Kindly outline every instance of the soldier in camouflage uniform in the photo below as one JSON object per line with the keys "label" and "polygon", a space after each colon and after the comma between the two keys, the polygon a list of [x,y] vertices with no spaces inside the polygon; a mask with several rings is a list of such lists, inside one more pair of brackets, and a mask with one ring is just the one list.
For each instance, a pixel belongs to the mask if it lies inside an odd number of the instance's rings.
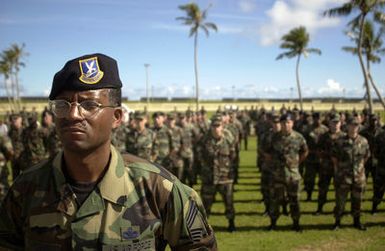
{"label": "soldier in camouflage uniform", "polygon": [[126,141],[127,135],[129,132],[129,130],[125,123],[121,122],[123,123],[118,127],[113,129],[112,132],[111,138],[111,142],[115,147],[118,151],[122,153],[127,152],[126,145]]}
{"label": "soldier in camouflage uniform", "polygon": [[327,127],[321,123],[320,113],[316,112],[312,114],[313,123],[307,127],[307,129],[304,134],[303,134],[306,140],[309,150],[309,154],[305,161],[305,169],[304,180],[305,190],[307,194],[307,197],[306,201],[311,201],[312,194],[314,189],[316,177],[319,172],[320,166],[320,162],[319,147],[318,143],[320,137],[328,131]]}
{"label": "soldier in camouflage uniform", "polygon": [[329,131],[321,136],[319,140],[319,150],[321,162],[319,173],[318,190],[318,205],[316,215],[322,214],[323,207],[327,200],[327,195],[331,181],[335,174],[332,161],[332,150],[337,141],[342,137],[344,137],[346,134],[340,130],[341,125],[340,116],[338,113],[330,114],[329,123]]}
{"label": "soldier in camouflage uniform", "polygon": [[43,133],[44,137],[43,135],[44,144],[48,153],[48,157],[53,158],[61,149],[61,143],[59,139],[56,131],[56,127],[53,121],[54,116],[51,111],[45,110],[42,114],[42,125],[41,129]]}
{"label": "soldier in camouflage uniform", "polygon": [[33,165],[38,163],[44,159],[48,157],[47,144],[46,146],[45,134],[44,130],[38,125],[37,118],[32,115],[28,119],[28,127],[25,128],[22,133],[22,137],[24,148],[24,150],[21,155],[21,161],[22,165],[21,169],[23,172],[27,168]]}
{"label": "soldier in camouflage uniform", "polygon": [[194,142],[194,132],[188,123],[186,119],[185,114],[181,113],[183,114],[179,114],[179,125],[181,129],[181,147],[179,153],[183,161],[183,169],[184,171],[182,181],[184,183],[188,183],[191,187],[197,183],[196,178],[197,177],[196,170],[193,169],[194,165],[194,152],[193,148]]}
{"label": "soldier in camouflage uniform", "polygon": [[377,208],[379,204],[380,204],[384,196],[385,190],[385,135],[385,130],[382,131],[382,132],[377,135],[374,142],[375,144],[374,149],[374,153],[375,157],[378,161],[377,167],[376,169],[373,187],[374,187],[373,194],[373,201],[371,213],[373,214],[377,212]]}
{"label": "soldier in camouflage uniform", "polygon": [[183,179],[184,169],[183,160],[180,155],[180,151],[182,142],[182,129],[178,126],[176,124],[176,117],[174,113],[168,113],[167,116],[167,126],[169,129],[171,134],[172,144],[172,150],[169,154],[170,166],[171,172],[176,176],[177,176],[179,180],[184,181]]}
{"label": "soldier in camouflage uniform", "polygon": [[2,135],[4,136],[0,136],[0,205],[8,190],[10,185],[8,179],[9,171],[7,166],[7,162],[13,158],[14,154],[12,143],[10,139],[7,135]]}
{"label": "soldier in camouflage uniform", "polygon": [[279,116],[276,115],[271,118],[272,129],[267,132],[262,135],[264,136],[260,139],[261,143],[261,147],[258,150],[258,156],[262,159],[261,174],[261,189],[263,200],[265,207],[265,214],[267,215],[269,212],[271,190],[273,184],[272,179],[272,173],[274,170],[274,162],[271,158],[270,151],[272,147],[272,141],[274,134],[279,133],[281,129],[280,121]]}
{"label": "soldier in camouflage uniform", "polygon": [[269,151],[271,154],[271,159],[275,161],[274,165],[275,167],[272,176],[273,182],[272,189],[273,189],[269,207],[270,213],[271,223],[267,230],[275,230],[277,220],[280,214],[279,207],[283,204],[285,188],[286,188],[290,209],[290,213],[293,220],[293,230],[297,231],[301,230],[299,222],[300,216],[300,186],[301,176],[299,172],[299,164],[304,161],[308,153],[308,148],[304,137],[299,133],[293,130],[293,119],[291,114],[285,114],[280,117],[281,127],[281,132],[274,135],[272,139],[272,147]]}
{"label": "soldier in camouflage uniform", "polygon": [[[130,114],[128,124],[125,142],[125,148],[127,153],[136,154],[136,144],[137,132],[136,128],[137,122],[135,116],[137,113],[141,113],[140,111],[136,111],[135,113]],[[144,116],[146,119],[144,127],[146,127],[147,120],[147,116]],[[147,159],[146,157],[140,156],[141,157]],[[150,159],[147,160],[151,160],[151,157]],[[151,147],[152,149],[152,144]]]}
{"label": "soldier in camouflage uniform", "polygon": [[[370,150],[373,154],[374,150],[375,144],[375,139],[382,131],[378,118],[375,114],[371,114],[369,115],[368,116],[367,123],[362,129],[359,133],[367,139],[370,147]],[[365,175],[368,180],[369,175],[370,173],[373,179],[373,184],[375,183],[374,178],[375,180],[375,176],[377,164],[377,158],[375,155],[371,155],[365,165]]]}
{"label": "soldier in camouflage uniform", "polygon": [[364,166],[370,155],[369,145],[366,139],[362,136],[358,134],[360,122],[357,117],[352,117],[348,119],[347,135],[339,139],[334,146],[332,152],[333,150],[332,158],[335,170],[336,204],[334,211],[335,220],[334,229],[338,229],[340,226],[340,221],[343,215],[346,201],[348,197],[349,191],[351,194],[352,213],[354,220],[354,227],[360,230],[366,230],[366,227],[360,222],[361,204],[365,190],[366,180]]}
{"label": "soldier in camouflage uniform", "polygon": [[170,171],[171,171],[170,153],[173,151],[173,147],[172,134],[168,127],[164,124],[165,120],[165,114],[162,112],[155,112],[153,115],[154,126],[152,130],[156,135],[156,142],[157,142],[154,146],[156,157],[155,161],[156,163],[161,165]]}
{"label": "soldier in camouflage uniform", "polygon": [[149,161],[154,161],[156,157],[155,149],[154,145],[156,144],[156,137],[154,132],[150,129],[146,127],[147,121],[147,113],[139,111],[136,111],[134,115],[135,127],[135,133],[129,134],[130,138],[127,138],[126,145],[130,144],[131,153],[135,155],[145,159]]}
{"label": "soldier in camouflage uniform", "polygon": [[208,215],[210,214],[212,205],[217,191],[221,194],[225,205],[225,215],[229,222],[228,231],[232,232],[236,230],[234,222],[235,212],[233,202],[233,192],[234,174],[232,162],[235,157],[235,150],[234,139],[231,133],[225,129],[222,119],[222,116],[217,114],[211,120],[211,124],[209,132],[205,135],[199,145],[199,149],[198,153],[202,156],[200,158],[202,162],[202,172],[201,179],[202,181],[201,194],[204,206]]}
{"label": "soldier in camouflage uniform", "polygon": [[24,149],[22,138],[22,130],[23,132],[22,123],[22,117],[18,114],[13,114],[11,117],[11,122],[10,129],[8,133],[8,135],[11,140],[14,152],[14,153],[12,161],[12,175],[13,181],[20,174],[21,168],[21,161],[20,156]]}
{"label": "soldier in camouflage uniform", "polygon": [[[228,114],[228,118],[229,119],[225,118],[225,129],[229,130],[233,135],[235,148],[235,157],[233,160],[233,164],[232,162],[234,173],[234,183],[237,184],[238,182],[238,176],[239,164],[240,158],[239,160],[240,148],[240,143],[242,138],[243,132],[243,128],[241,123],[237,120],[236,115],[236,111],[231,110]],[[227,117],[227,115],[224,116]]]}
{"label": "soldier in camouflage uniform", "polygon": [[56,116],[56,125],[64,149],[54,159],[42,162],[20,175],[12,187],[0,209],[0,246],[19,250],[164,250],[168,244],[172,250],[216,250],[216,241],[212,230],[207,221],[202,203],[195,191],[184,185],[165,169],[143,159],[129,154],[120,154],[111,144],[111,129],[119,126],[122,118],[121,99],[121,82],[118,75],[116,61],[101,54],[93,54],[69,61],[55,76],[50,96],[50,105]]}

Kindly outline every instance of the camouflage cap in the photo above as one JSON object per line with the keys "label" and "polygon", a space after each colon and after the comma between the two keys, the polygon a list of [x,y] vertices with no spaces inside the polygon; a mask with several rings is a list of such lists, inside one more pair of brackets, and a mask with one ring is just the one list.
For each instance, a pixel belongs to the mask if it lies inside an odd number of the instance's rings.
{"label": "camouflage cap", "polygon": [[333,122],[339,122],[340,120],[340,114],[338,113],[333,113],[329,116],[329,120]]}
{"label": "camouflage cap", "polygon": [[98,53],[94,54],[86,55],[68,61],[60,71],[56,73],[53,80],[51,92],[48,99],[53,100],[61,92],[65,90],[69,90],[82,91],[102,89],[106,88],[119,89],[122,87],[122,83],[120,79],[116,60],[103,54]]}
{"label": "camouflage cap", "polygon": [[167,114],[167,119],[170,120],[175,120],[176,118],[175,113],[172,112]]}
{"label": "camouflage cap", "polygon": [[156,111],[158,112],[154,112],[152,116],[154,118],[161,116],[165,116],[165,113],[160,111]]}
{"label": "camouflage cap", "polygon": [[347,124],[352,125],[360,125],[361,123],[359,118],[355,116],[350,117],[347,121]]}
{"label": "camouflage cap", "polygon": [[135,111],[134,115],[134,119],[139,120],[141,120],[147,118],[147,114],[145,112],[141,111]]}
{"label": "camouflage cap", "polygon": [[280,117],[277,115],[273,115],[272,118],[272,122],[275,123],[279,123],[280,121]]}
{"label": "camouflage cap", "polygon": [[215,114],[211,119],[211,126],[217,126],[222,124],[222,115],[220,114]]}
{"label": "camouflage cap", "polygon": [[318,112],[314,112],[313,114],[312,112],[312,117],[315,119],[319,119],[320,117],[320,113]]}

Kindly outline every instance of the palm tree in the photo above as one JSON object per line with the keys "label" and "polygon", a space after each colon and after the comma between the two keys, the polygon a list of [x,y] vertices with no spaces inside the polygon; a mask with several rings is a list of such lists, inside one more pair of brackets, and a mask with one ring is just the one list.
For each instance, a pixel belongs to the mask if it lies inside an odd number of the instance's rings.
{"label": "palm tree", "polygon": [[315,48],[308,48],[310,37],[306,30],[306,27],[301,26],[291,30],[285,35],[281,38],[282,42],[280,46],[281,49],[286,49],[287,51],[278,55],[276,59],[277,61],[285,57],[290,59],[295,57],[297,58],[296,67],[296,77],[298,93],[299,98],[300,102],[300,109],[303,110],[303,102],[301,90],[301,86],[299,76],[299,69],[300,59],[303,54],[306,58],[310,53],[314,53],[320,55],[322,50]]}
{"label": "palm tree", "polygon": [[362,71],[364,76],[364,82],[366,89],[367,100],[369,108],[370,113],[374,112],[373,111],[373,106],[370,89],[368,72],[364,64],[362,53],[363,34],[364,28],[364,24],[366,19],[369,14],[373,14],[374,20],[384,23],[385,21],[385,15],[381,11],[385,6],[385,0],[349,0],[341,6],[327,10],[323,13],[329,17],[342,16],[347,16],[358,11],[358,15],[354,19],[349,22],[349,25],[353,27],[358,27],[359,33],[357,49],[357,53]]}
{"label": "palm tree", "polygon": [[14,110],[14,105],[12,101],[9,89],[9,87],[7,84],[9,81],[11,72],[11,68],[9,62],[5,59],[5,55],[6,54],[2,53],[0,55],[0,75],[1,73],[4,77],[4,87],[8,101],[10,110]]}
{"label": "palm tree", "polygon": [[[380,28],[375,35],[375,29],[374,25],[370,20],[365,20],[362,38],[362,54],[365,55],[366,63],[366,67],[368,75],[369,81],[376,92],[382,105],[385,109],[385,103],[382,97],[380,92],[375,84],[371,75],[370,64],[373,63],[380,63],[381,59],[380,55],[385,55],[385,47],[383,47],[383,42],[382,37],[385,33],[385,27]],[[359,54],[357,46],[359,43],[359,32],[358,27],[352,27],[354,28],[350,31],[345,32],[351,39],[356,45],[355,47],[347,46],[343,47],[342,49],[355,55]]]}
{"label": "palm tree", "polygon": [[200,29],[204,31],[207,37],[209,36],[209,29],[216,31],[218,30],[217,25],[211,22],[206,22],[207,14],[208,10],[210,6],[205,10],[201,11],[198,5],[194,3],[189,3],[184,5],[180,5],[178,8],[181,10],[186,12],[186,17],[177,17],[176,20],[182,20],[183,24],[191,27],[190,30],[189,37],[194,36],[194,62],[195,80],[196,86],[195,84],[196,94],[196,111],[200,110],[199,109],[199,91],[198,68],[198,34]]}
{"label": "palm tree", "polygon": [[9,74],[11,82],[11,96],[13,97],[13,101],[15,105],[15,110],[19,112],[21,104],[20,96],[19,75],[20,67],[25,67],[25,63],[22,61],[22,57],[23,58],[29,54],[24,50],[25,46],[25,43],[20,46],[17,44],[12,44],[11,47],[3,51],[1,61],[2,61],[9,66]]}

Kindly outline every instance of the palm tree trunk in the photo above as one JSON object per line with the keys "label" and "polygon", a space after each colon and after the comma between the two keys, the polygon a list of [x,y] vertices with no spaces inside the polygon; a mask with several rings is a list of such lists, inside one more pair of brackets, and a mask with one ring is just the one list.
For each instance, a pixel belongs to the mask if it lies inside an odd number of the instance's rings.
{"label": "palm tree trunk", "polygon": [[364,77],[364,83],[366,88],[367,96],[367,100],[369,108],[369,112],[372,113],[373,113],[373,105],[371,95],[370,87],[368,79],[368,73],[365,67],[362,54],[362,45],[363,33],[365,17],[367,15],[363,14],[362,15],[360,21],[359,43],[358,46],[358,55],[360,64]]}
{"label": "palm tree trunk", "polygon": [[9,90],[7,84],[7,80],[10,78],[4,77],[4,87],[5,89],[8,102],[10,111],[12,111],[14,109],[13,106]]}
{"label": "palm tree trunk", "polygon": [[196,101],[196,111],[200,110],[199,109],[199,88],[198,71],[198,36],[198,32],[196,32],[194,38],[194,63],[195,79],[195,83]]}
{"label": "palm tree trunk", "polygon": [[297,58],[296,69],[296,77],[298,93],[300,104],[300,110],[303,111],[303,103],[301,89],[300,81],[299,76],[299,67],[301,54],[299,54]]}
{"label": "palm tree trunk", "polygon": [[21,107],[20,98],[19,80],[18,77],[18,71],[16,71],[15,76],[15,80],[16,96],[16,111],[19,112]]}
{"label": "palm tree trunk", "polygon": [[385,103],[384,99],[383,99],[381,94],[373,80],[373,79],[369,70],[368,69],[368,74],[369,80],[378,97],[384,109],[385,109]]}

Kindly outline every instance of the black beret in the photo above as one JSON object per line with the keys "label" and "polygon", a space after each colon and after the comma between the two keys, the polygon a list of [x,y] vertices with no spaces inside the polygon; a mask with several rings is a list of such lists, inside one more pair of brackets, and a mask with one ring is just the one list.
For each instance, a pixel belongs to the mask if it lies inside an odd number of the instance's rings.
{"label": "black beret", "polygon": [[51,92],[48,99],[53,100],[61,92],[65,90],[85,91],[90,90],[105,89],[103,88],[119,89],[122,87],[122,83],[120,79],[116,60],[108,56],[98,53],[94,54],[86,55],[68,61],[60,71],[56,73],[53,80]]}

